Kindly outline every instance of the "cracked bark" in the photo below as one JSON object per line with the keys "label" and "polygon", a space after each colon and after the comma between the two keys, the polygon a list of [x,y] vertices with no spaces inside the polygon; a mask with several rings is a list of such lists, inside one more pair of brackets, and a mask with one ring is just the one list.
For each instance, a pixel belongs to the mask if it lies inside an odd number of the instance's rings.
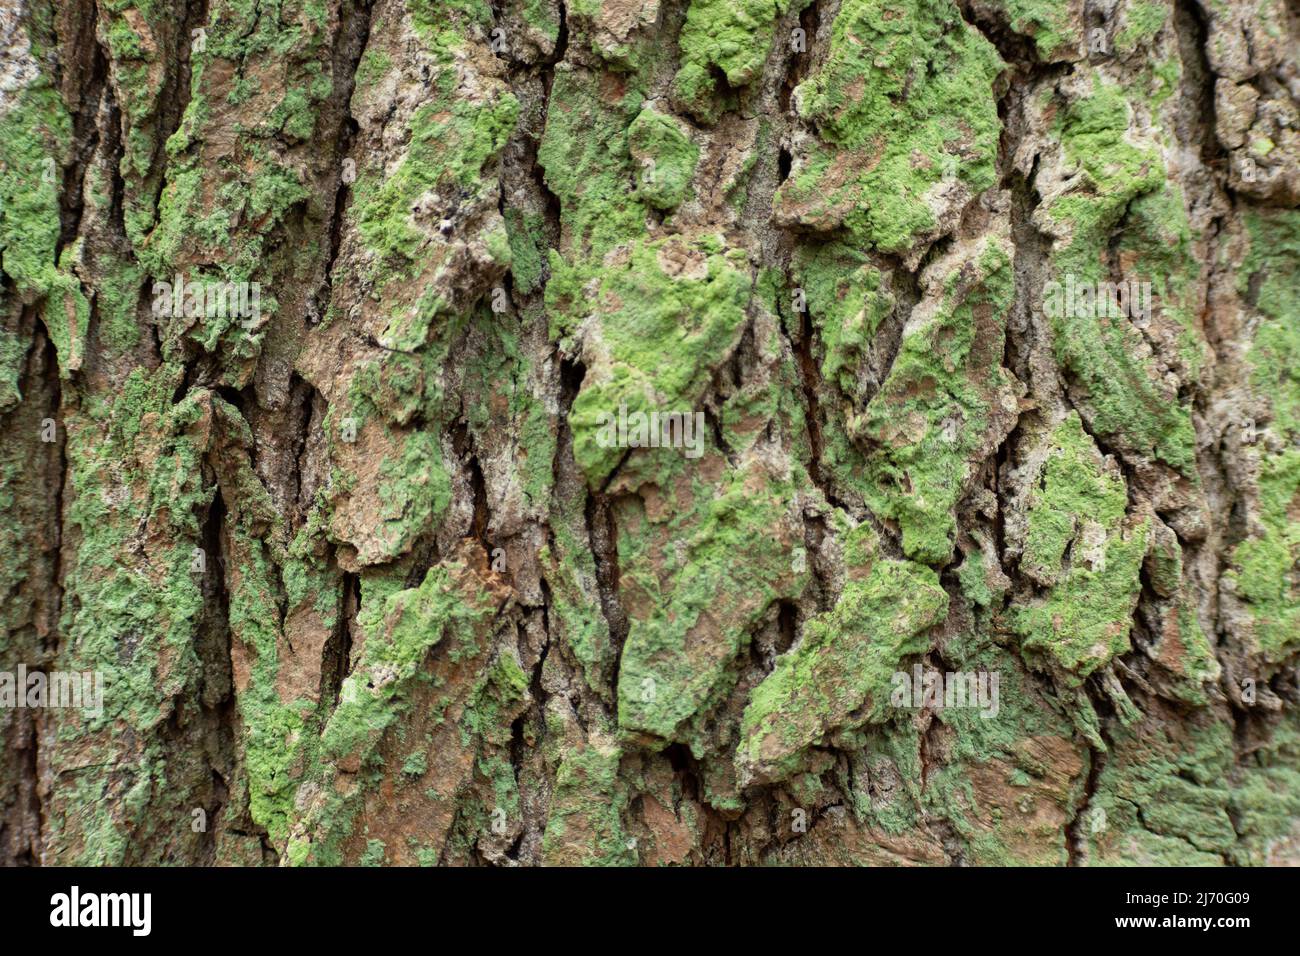
{"label": "cracked bark", "polygon": [[[28,184],[53,159],[55,183],[4,193],[0,214],[0,412],[8,436],[0,482],[7,523],[0,666],[105,672],[105,712],[0,709],[0,860],[7,864],[895,864],[1294,863],[1300,850],[1296,664],[1300,593],[1290,460],[1299,432],[1285,327],[1299,256],[1294,12],[1279,1],[1261,13],[1277,35],[1258,32],[1240,6],[1048,3],[1027,13],[999,0],[917,0],[882,20],[872,0],[780,4],[769,24],[705,2],[432,4],[410,0],[153,4],[13,0],[3,11],[5,177]],[[1140,277],[1158,283],[1153,316],[1073,326],[1045,313],[1047,284],[1083,269],[1093,282]],[[1001,675],[1001,715],[891,703],[893,677],[913,670]],[[620,406],[702,414],[704,450],[599,446],[596,420]],[[248,330],[210,314],[158,314],[156,282],[259,282],[263,321]],[[1059,554],[1044,564],[1041,538],[1063,524]]]}

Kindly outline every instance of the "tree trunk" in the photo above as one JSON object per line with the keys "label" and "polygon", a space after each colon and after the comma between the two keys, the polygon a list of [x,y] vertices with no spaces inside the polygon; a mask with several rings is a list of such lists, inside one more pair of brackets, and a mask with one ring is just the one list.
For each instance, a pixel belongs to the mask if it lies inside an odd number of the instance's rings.
{"label": "tree trunk", "polygon": [[1300,862],[1300,280],[1300,12],[1285,0],[1043,0],[372,0],[0,0],[0,508],[0,862],[56,864],[1252,864]]}

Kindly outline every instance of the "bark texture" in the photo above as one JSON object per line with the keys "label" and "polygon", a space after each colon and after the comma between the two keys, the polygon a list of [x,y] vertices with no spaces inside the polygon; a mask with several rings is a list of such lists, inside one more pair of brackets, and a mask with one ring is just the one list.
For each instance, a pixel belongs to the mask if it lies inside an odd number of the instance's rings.
{"label": "bark texture", "polygon": [[[1300,862],[1300,212],[1300,10],[1281,0],[0,0],[0,669],[103,674],[104,708],[0,707],[0,862],[54,864],[1255,864]],[[700,450],[606,442],[609,414],[701,413]],[[964,707],[899,682],[933,673],[998,679],[996,706]],[[252,311],[214,306],[214,289],[255,293]],[[1098,309],[1110,282],[1124,286],[1123,309]]]}

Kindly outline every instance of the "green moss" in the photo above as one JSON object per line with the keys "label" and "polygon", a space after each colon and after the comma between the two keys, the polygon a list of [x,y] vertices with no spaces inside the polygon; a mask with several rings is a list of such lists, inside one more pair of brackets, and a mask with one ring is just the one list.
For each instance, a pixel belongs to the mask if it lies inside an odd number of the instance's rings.
{"label": "green moss", "polygon": [[1180,679],[1171,690],[1177,699],[1196,706],[1208,706],[1212,701],[1213,687],[1221,677],[1222,669],[1210,640],[1201,625],[1190,596],[1180,596],[1173,612],[1174,622],[1161,636],[1161,663],[1168,667]]}
{"label": "green moss", "polygon": [[1230,721],[1202,721],[1182,730],[1148,723],[1134,731],[1118,733],[1111,756],[1103,766],[1088,813],[1105,824],[1081,828],[1090,852],[1090,862],[1167,865],[1221,865],[1236,839],[1232,818],[1232,731]]}
{"label": "green moss", "polygon": [[639,196],[649,206],[666,212],[675,209],[687,197],[699,155],[699,150],[675,119],[646,105],[627,129],[628,152],[639,164],[637,183]]}
{"label": "green moss", "polygon": [[[618,724],[621,729],[651,734],[667,740],[678,739],[688,721],[725,696],[734,677],[729,667],[748,641],[750,630],[774,601],[798,593],[808,573],[793,562],[793,540],[786,521],[794,483],[774,480],[753,462],[742,470],[728,470],[715,485],[697,477],[678,486],[681,495],[661,519],[647,515],[639,499],[630,499],[617,517],[621,596],[629,617],[629,631],[620,660],[618,682]],[[746,574],[738,579],[734,569],[739,555],[745,555]]]}
{"label": "green moss", "polygon": [[13,408],[22,400],[20,382],[29,348],[29,344],[14,333],[0,328],[0,412],[7,411]]}
{"label": "green moss", "polygon": [[[1081,801],[1088,778],[1086,751],[1069,718],[1009,650],[998,645],[992,627],[978,626],[945,637],[941,652],[945,668],[959,674],[985,674],[988,681],[997,680],[996,708],[946,707],[935,711],[931,733],[949,742],[946,761],[931,767],[918,800],[924,817],[946,819],[964,843],[963,858],[968,865],[1066,865],[1069,859],[1068,830],[1054,814],[1066,814]],[[1083,759],[1082,767],[1070,767],[1070,749]]]}
{"label": "green moss", "polygon": [[526,294],[539,290],[544,280],[544,262],[540,250],[546,246],[546,239],[543,233],[544,217],[534,213],[526,213],[514,208],[506,208],[504,215],[509,240],[511,268],[514,288],[519,293]]}
{"label": "green moss", "polygon": [[400,770],[404,776],[415,778],[422,777],[427,771],[428,767],[427,754],[422,748],[409,753]]}
{"label": "green moss", "polygon": [[498,188],[496,182],[482,175],[486,166],[495,161],[515,127],[519,112],[518,100],[507,91],[484,103],[475,103],[455,94],[454,67],[442,67],[435,78],[435,96],[416,111],[410,122],[411,140],[401,164],[394,170],[369,170],[355,182],[353,216],[364,243],[377,258],[376,278],[413,274],[428,236],[412,224],[412,207],[423,195],[441,191],[447,196]]}
{"label": "green moss", "polygon": [[160,103],[170,71],[162,66],[160,44],[143,42],[144,35],[167,36],[174,27],[169,21],[173,12],[152,2],[133,2],[129,0],[108,0],[100,7],[101,27],[107,37],[109,57],[116,102],[123,113],[125,142],[120,170],[123,178],[122,213],[132,243],[139,240],[153,224],[156,216],[156,186],[161,180],[162,164],[156,161],[163,132],[159,121]]}
{"label": "green moss", "polygon": [[386,845],[383,840],[369,839],[366,845],[366,850],[359,861],[359,865],[365,867],[378,867],[384,865],[386,852]]}
{"label": "green moss", "polygon": [[268,121],[291,139],[305,140],[310,138],[315,127],[316,113],[306,91],[301,88],[294,88],[287,91],[282,101],[271,112]]}
{"label": "green moss", "polygon": [[[504,426],[521,436],[513,456],[513,465],[528,505],[534,509],[545,508],[549,503],[553,481],[553,465],[558,424],[539,388],[540,371],[520,341],[517,325],[501,322],[496,315],[480,310],[472,319],[473,334],[482,336],[483,346],[466,364],[464,372],[464,416],[480,448],[492,447]],[[541,308],[532,306],[526,321],[542,323]]]}
{"label": "green moss", "polygon": [[990,607],[1003,592],[1005,585],[996,592],[990,582],[992,576],[989,572],[994,569],[1001,570],[996,555],[987,553],[976,545],[964,553],[962,562],[956,571],[964,596],[975,605],[984,608]]}
{"label": "green moss", "polygon": [[408,434],[402,441],[400,457],[385,459],[379,466],[380,482],[378,488],[378,518],[388,553],[394,555],[405,553],[417,537],[431,529],[450,504],[451,498],[450,478],[443,461],[437,434],[425,431]]}
{"label": "green moss", "polygon": [[151,827],[165,827],[188,811],[182,802],[194,798],[184,781],[199,772],[161,745],[162,727],[174,716],[176,699],[207,699],[212,678],[206,675],[199,639],[209,619],[204,599],[202,569],[195,571],[194,556],[200,541],[198,516],[210,506],[216,490],[202,479],[204,436],[195,426],[211,396],[201,390],[174,406],[172,398],[182,379],[183,368],[166,364],[154,370],[132,370],[118,391],[105,398],[88,397],[60,423],[67,428],[66,533],[76,544],[63,571],[64,601],[58,627],[64,638],[60,668],[102,673],[105,689],[103,714],[85,719],[77,729],[90,748],[105,734],[126,735],[140,743],[132,766],[119,775],[78,775],[84,785],[69,790],[61,803],[70,825],[65,839],[82,841],[82,862],[121,863],[127,850],[126,832],[149,844]]}
{"label": "green moss", "polygon": [[[510,741],[511,725],[527,704],[526,686],[520,694],[517,663],[506,650],[492,657],[491,627],[502,608],[501,596],[484,590],[479,574],[455,559],[432,567],[418,587],[404,588],[407,571],[395,567],[363,570],[361,609],[357,621],[364,634],[364,649],[342,687],[338,703],[320,735],[321,756],[299,797],[309,797],[295,821],[296,838],[287,849],[296,864],[339,865],[355,854],[358,840],[365,835],[363,810],[377,789],[397,785],[407,797],[434,805],[459,801],[450,844],[472,838],[488,821],[483,807],[446,788],[460,786],[443,760],[448,720],[457,719],[460,745],[482,763]],[[422,864],[432,865],[449,849],[407,844]],[[412,726],[428,728],[413,751],[406,739]],[[432,784],[417,795],[412,786],[420,779]],[[400,770],[390,761],[405,752]]]}
{"label": "green moss", "polygon": [[1296,820],[1300,815],[1300,734],[1296,716],[1292,713],[1284,715],[1268,743],[1254,750],[1234,774],[1228,810],[1241,839],[1228,855],[1228,861],[1234,865],[1269,865],[1281,862],[1274,853],[1295,838]]}
{"label": "green moss", "polygon": [[565,865],[631,865],[637,861],[629,845],[622,818],[627,806],[627,791],[618,778],[622,749],[605,743],[589,743],[565,751],[556,773],[555,786],[543,839],[543,858],[547,863]]}
{"label": "green moss", "polygon": [[795,251],[793,274],[824,349],[821,371],[824,378],[838,385],[845,396],[856,397],[861,390],[858,375],[876,332],[895,305],[895,299],[882,285],[882,273],[871,264],[866,254],[842,241],[814,245],[805,243]]}
{"label": "green moss", "polygon": [[482,594],[471,604],[453,582],[450,571],[442,565],[432,568],[418,587],[366,595],[358,621],[366,634],[365,650],[353,673],[345,680],[338,705],[321,735],[324,752],[335,761],[349,755],[363,761],[372,755],[378,740],[408,706],[412,682],[417,678],[428,651],[448,636],[464,639],[472,633],[475,623],[491,613]]}
{"label": "green moss", "polygon": [[[1070,225],[1072,238],[1051,257],[1059,275],[1080,284],[1106,281],[1105,259],[1112,233],[1138,198],[1165,188],[1166,172],[1158,148],[1136,144],[1129,133],[1130,106],[1126,89],[1098,79],[1091,96],[1070,103],[1058,113],[1057,130],[1067,158],[1078,170],[1081,185],[1052,202],[1047,214]],[[1075,316],[1072,309],[1057,309],[1064,314],[1052,317],[1055,353],[1062,364],[1086,391],[1092,429],[1105,436],[1119,436],[1139,454],[1157,457],[1188,476],[1194,476],[1195,438],[1188,406],[1159,389],[1157,374],[1140,354],[1141,333],[1126,320],[1094,315]],[[1174,215],[1186,222],[1181,209],[1147,210],[1158,219]]]}
{"label": "green moss", "polygon": [[264,827],[275,845],[283,846],[290,830],[294,796],[307,764],[313,758],[318,734],[314,703],[307,700],[283,701],[279,688],[281,628],[276,563],[263,543],[237,527],[231,532],[234,540],[229,623],[233,637],[244,645],[251,667],[248,684],[238,698],[244,734],[245,765],[248,776],[250,814],[256,823]]}
{"label": "green moss", "polygon": [[446,35],[455,32],[448,29],[448,21],[483,28],[489,27],[493,22],[492,6],[485,0],[410,0],[407,6],[412,20],[423,36],[435,43],[449,43],[454,41]]}
{"label": "green moss", "polygon": [[544,0],[522,0],[520,12],[525,24],[538,32],[553,44],[559,39],[560,21],[557,6]]}
{"label": "green moss", "polygon": [[800,116],[816,126],[820,141],[777,192],[776,211],[780,218],[823,229],[842,227],[851,234],[855,248],[900,253],[909,250],[918,235],[937,225],[926,196],[946,179],[961,183],[978,193],[992,186],[1000,125],[991,88],[1003,65],[992,45],[965,23],[952,0],[911,0],[901,6],[883,6],[872,0],[846,0],[833,23],[829,50],[822,66],[795,90],[795,100]]}
{"label": "green moss", "polygon": [[1084,41],[1076,18],[1072,14],[1074,7],[1068,0],[994,0],[993,6],[1004,11],[1011,26],[1014,31],[1032,38],[1040,58],[1049,61],[1055,56],[1075,53]]}
{"label": "green moss", "polygon": [[1300,307],[1295,277],[1300,261],[1300,213],[1288,212],[1253,214],[1246,219],[1251,242],[1249,255],[1240,272],[1239,290],[1253,290],[1261,320],[1249,354],[1252,387],[1269,402],[1271,417],[1266,430],[1277,438],[1276,446],[1260,443],[1256,511],[1259,521],[1251,523],[1252,534],[1233,550],[1231,567],[1225,576],[1249,607],[1254,619],[1254,641],[1269,662],[1282,662],[1300,647],[1300,522],[1294,518],[1300,496],[1300,452],[1293,446],[1300,437],[1300,335],[1294,322]]}
{"label": "green moss", "polygon": [[1015,293],[1009,252],[1001,242],[990,238],[972,260],[959,264],[943,279],[942,298],[935,309],[914,312],[886,381],[861,414],[849,418],[849,434],[875,445],[864,466],[873,483],[865,496],[876,514],[899,521],[906,555],[930,564],[946,564],[951,556],[956,528],[956,508],[970,473],[970,461],[981,448],[991,450],[991,431],[1016,405],[1010,377],[1001,367],[1005,330],[1005,316]]}
{"label": "green moss", "polygon": [[356,75],[356,83],[359,89],[372,86],[381,80],[392,67],[391,59],[385,52],[375,49],[367,49],[358,64]]}
{"label": "green moss", "polygon": [[[588,309],[598,316],[599,351],[608,355],[608,361],[590,370],[570,414],[575,457],[592,486],[598,486],[626,453],[624,448],[600,445],[601,425],[604,415],[618,416],[624,404],[628,415],[650,411],[693,413],[718,361],[732,349],[744,325],[751,284],[749,276],[733,267],[730,257],[721,253],[716,239],[710,237],[688,244],[677,239],[635,243],[622,263],[605,268],[595,288],[584,292],[554,278],[547,288],[547,304],[560,312],[557,322],[574,321]],[[687,268],[674,274],[665,272],[665,265],[686,260]],[[661,453],[681,455],[681,449],[659,449]]]}
{"label": "green moss", "polygon": [[[637,197],[629,197],[629,185],[635,172],[627,148],[626,131],[640,112],[645,96],[634,84],[615,98],[604,93],[599,74],[578,69],[556,73],[538,160],[545,172],[546,184],[560,202],[564,235],[562,245],[568,256],[552,251],[552,270],[577,267],[570,282],[576,292],[594,271],[583,267],[588,256],[594,259],[613,246],[644,235],[645,208]],[[548,285],[548,304],[552,301]]]}
{"label": "green moss", "polygon": [[1041,473],[1041,486],[1030,499],[1028,521],[1028,534],[1020,565],[1040,580],[1054,580],[1061,568],[1066,549],[1078,537],[1083,521],[1095,521],[1105,529],[1113,529],[1125,515],[1127,506],[1127,489],[1121,474],[1099,470],[1095,445],[1084,431],[1077,415],[1072,412],[1052,435],[1052,449]]}
{"label": "green moss", "polygon": [[98,334],[99,341],[110,350],[121,353],[127,352],[139,342],[141,334],[140,308],[145,276],[132,262],[113,258],[110,253],[106,258],[111,267],[106,269],[96,288],[95,301],[99,323]]}
{"label": "green moss", "polygon": [[[76,248],[65,248],[56,260],[61,228],[59,194],[63,178],[63,162],[72,136],[71,121],[57,90],[42,75],[23,88],[0,122],[0,267],[12,282],[12,292],[25,302],[45,301],[45,326],[58,351],[60,374],[65,378],[80,367],[89,321],[89,304],[70,268]],[[8,296],[0,292],[0,304]]]}
{"label": "green moss", "polygon": [[[240,389],[251,377],[266,334],[279,309],[276,293],[305,279],[328,255],[327,244],[293,241],[291,221],[321,222],[326,214],[325,200],[308,166],[286,146],[313,136],[320,108],[334,91],[333,52],[324,5],[312,0],[267,10],[251,0],[231,0],[214,7],[204,26],[206,44],[191,51],[190,97],[178,127],[165,143],[166,177],[158,176],[156,113],[162,90],[145,89],[135,109],[144,135],[131,146],[132,159],[123,213],[127,234],[145,274],[164,281],[182,272],[187,280],[258,283],[260,290],[260,324],[252,329],[233,316],[160,322],[164,352],[180,361],[193,351],[191,343],[219,357],[224,383]],[[274,72],[278,99],[255,80]],[[162,78],[167,71],[151,67]]]}
{"label": "green moss", "polygon": [[949,601],[933,570],[911,562],[883,559],[875,562],[865,580],[848,582],[833,609],[808,621],[797,647],[779,659],[774,670],[754,691],[743,716],[737,760],[742,777],[758,772],[767,780],[788,774],[804,749],[823,742],[832,731],[887,719],[892,674],[902,668],[903,659],[928,649],[927,630],[945,617]]}
{"label": "green moss", "polygon": [[1117,52],[1128,54],[1152,40],[1171,18],[1172,8],[1162,0],[1132,0],[1123,6],[1122,27],[1114,38]]}
{"label": "green moss", "polygon": [[1201,268],[1193,249],[1194,236],[1189,222],[1181,189],[1173,184],[1160,190],[1137,197],[1130,205],[1119,246],[1122,252],[1151,283],[1153,313],[1157,307],[1162,316],[1175,320],[1180,327],[1176,358],[1186,367],[1185,377],[1193,379],[1199,376],[1207,362],[1209,348],[1201,333],[1197,299],[1197,284]]}
{"label": "green moss", "polygon": [[[943,707],[934,716],[952,730],[952,756],[958,760],[984,763],[996,758],[1008,759],[1023,774],[1039,780],[1057,771],[1037,742],[1053,738],[1069,741],[1074,735],[1073,723],[1044,691],[1035,676],[1016,659],[1014,650],[998,644],[1000,637],[991,621],[989,626],[977,625],[945,639],[942,650],[945,665],[958,673],[996,675],[998,681],[997,710],[968,707]],[[1084,777],[1076,782],[1082,787]]]}
{"label": "green moss", "polygon": [[770,52],[777,19],[785,14],[794,0],[691,0],[678,42],[681,52],[680,67],[674,80],[674,91],[683,104],[698,117],[709,122],[716,121],[720,110],[714,100],[716,76],[721,75],[730,87],[743,87],[757,77]]}
{"label": "green moss", "polygon": [[[171,394],[179,382],[180,368],[165,366],[151,373],[141,368],[130,374],[121,394],[105,407],[88,409],[86,417],[67,424],[70,500],[67,519],[81,536],[76,561],[67,571],[62,626],[85,669],[101,669],[116,692],[105,697],[105,719],[121,719],[142,732],[162,718],[164,697],[197,677],[198,662],[191,645],[203,603],[199,582],[189,569],[199,530],[196,514],[210,504],[215,490],[201,479],[201,451],[186,430],[198,401],[171,406]],[[155,528],[176,541],[160,569],[121,559],[141,524],[152,519]],[[133,493],[110,509],[103,495],[114,481],[123,482]],[[170,676],[163,678],[158,669],[163,654],[173,657]]]}
{"label": "green moss", "polygon": [[462,718],[461,727],[462,744],[469,748],[475,740],[503,746],[510,742],[512,716],[520,710],[519,705],[529,699],[529,676],[523,671],[515,654],[511,651],[502,651],[487,672],[486,680],[471,698]]}
{"label": "green moss", "polygon": [[586,523],[585,490],[580,493],[558,494],[552,514],[552,540],[538,556],[546,570],[551,594],[551,623],[558,645],[564,647],[577,662],[588,689],[608,703],[617,652],[611,639],[608,621],[602,612],[595,589],[597,574]]}
{"label": "green moss", "polygon": [[[1051,449],[1029,501],[1028,530],[1022,565],[1040,580],[1053,584],[1046,597],[1012,608],[1009,616],[1027,662],[1049,668],[1069,685],[1077,686],[1091,673],[1128,649],[1132,615],[1141,586],[1140,571],[1145,554],[1149,523],[1126,516],[1127,488],[1118,472],[1103,468],[1099,453],[1072,411],[1052,434]],[[1071,551],[1068,565],[1062,562],[1067,549]]]}

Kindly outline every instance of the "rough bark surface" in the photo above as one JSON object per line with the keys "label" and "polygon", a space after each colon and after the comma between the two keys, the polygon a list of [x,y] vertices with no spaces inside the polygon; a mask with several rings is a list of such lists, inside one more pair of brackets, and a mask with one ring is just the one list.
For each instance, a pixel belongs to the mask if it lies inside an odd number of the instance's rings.
{"label": "rough bark surface", "polygon": [[[104,708],[0,707],[0,861],[11,864],[1255,864],[1300,862],[1300,127],[1299,8],[1290,0],[231,0],[0,0],[0,669],[103,674]],[[702,413],[701,452],[601,441],[618,411]],[[901,674],[997,677],[996,707],[898,693]],[[1099,282],[1151,289],[1118,312],[1080,305]],[[234,315],[200,292],[256,288],[261,306]]]}

